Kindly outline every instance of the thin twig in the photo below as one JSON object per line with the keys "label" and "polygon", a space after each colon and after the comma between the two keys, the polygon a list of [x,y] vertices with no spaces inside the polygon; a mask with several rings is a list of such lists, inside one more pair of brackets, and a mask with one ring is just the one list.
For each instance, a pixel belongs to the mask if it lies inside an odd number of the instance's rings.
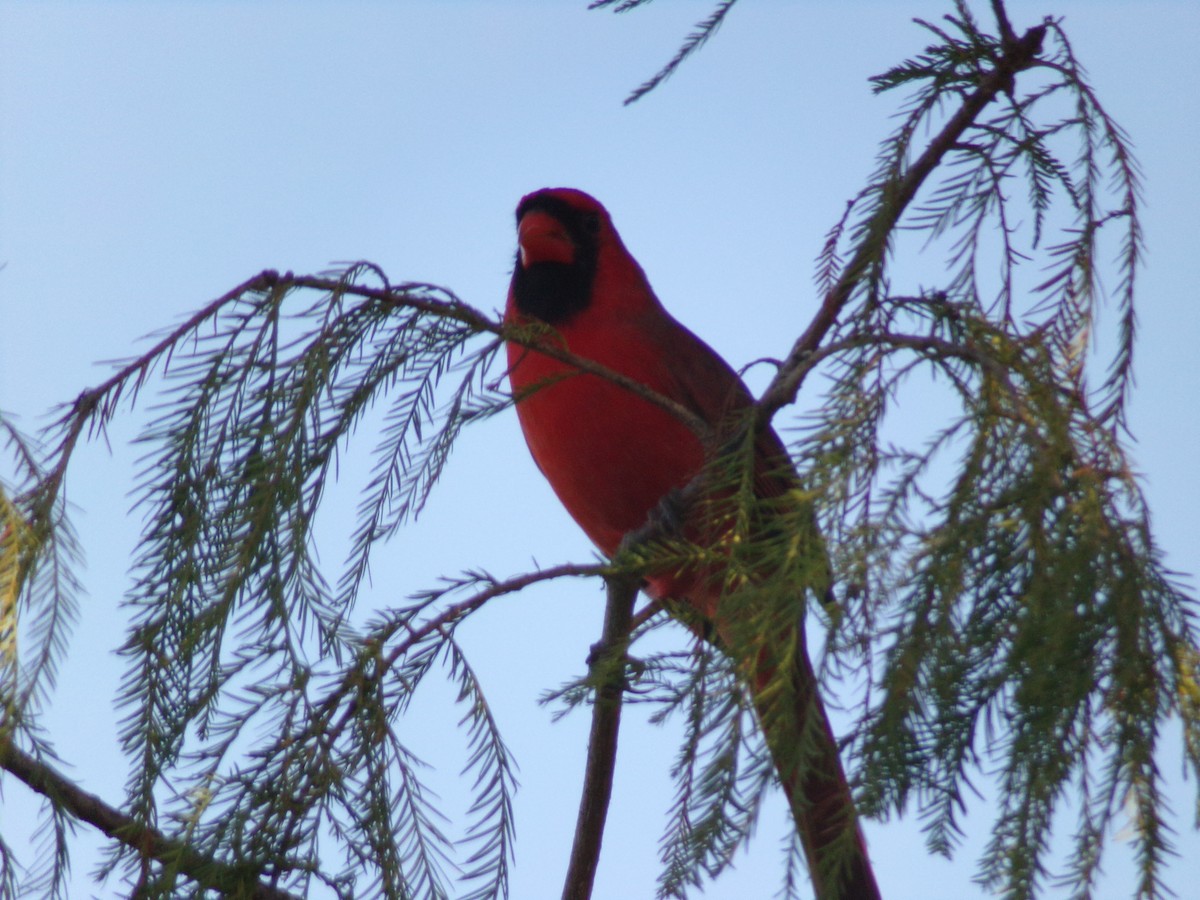
{"label": "thin twig", "polygon": [[19,749],[7,738],[0,741],[0,767],[11,773],[31,789],[67,811],[73,818],[90,824],[109,837],[129,847],[139,854],[169,865],[204,888],[215,890],[227,895],[247,896],[259,900],[299,900],[296,896],[257,881],[255,874],[219,861],[193,850],[190,846],[167,837],[161,832],[112,807],[98,797],[83,790],[52,767]]}

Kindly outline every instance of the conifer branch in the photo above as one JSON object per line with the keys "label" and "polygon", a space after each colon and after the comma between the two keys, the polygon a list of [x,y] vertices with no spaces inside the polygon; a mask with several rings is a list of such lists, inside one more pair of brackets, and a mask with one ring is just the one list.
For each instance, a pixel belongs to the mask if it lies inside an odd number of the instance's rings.
{"label": "conifer branch", "polygon": [[854,295],[868,270],[881,264],[890,235],[925,181],[978,118],[982,111],[1003,92],[1010,90],[1015,75],[1037,63],[1047,26],[1041,25],[1029,29],[1018,41],[1006,47],[1003,54],[918,157],[895,183],[880,187],[885,197],[873,217],[863,228],[869,238],[860,242],[857,252],[843,268],[837,281],[827,292],[814,318],[796,341],[759,401],[759,422],[764,426],[780,407],[794,402],[806,373],[810,370],[807,360],[817,349]]}
{"label": "conifer branch", "polygon": [[[703,438],[708,436],[708,426],[700,417],[683,405],[649,388],[640,382],[588,358],[572,353],[544,331],[531,332],[507,327],[459,300],[451,304],[420,302],[398,293],[397,288],[376,288],[315,276],[297,276],[290,273],[280,276],[273,272],[264,272],[260,277],[267,277],[269,283],[285,289],[290,287],[326,292],[334,292],[400,306],[459,321],[481,332],[489,333],[537,351],[569,365],[581,372],[603,378],[670,413]],[[406,284],[398,287],[400,291],[411,288],[431,288],[441,291],[446,289],[432,285]]]}
{"label": "conifer branch", "polygon": [[197,852],[186,843],[168,838],[156,829],[143,824],[82,789],[51,766],[20,750],[6,737],[0,737],[0,767],[79,821],[90,824],[111,839],[124,845],[140,856],[171,866],[203,888],[219,891],[223,896],[251,898],[255,900],[297,900],[296,896],[262,882],[256,873],[247,872],[244,866],[231,866]]}
{"label": "conifer branch", "polygon": [[[713,37],[734,5],[738,0],[719,0],[713,11],[703,20],[697,24],[674,55],[661,69],[628,95],[624,101],[624,105],[628,106],[652,91],[669,78],[688,59]],[[615,13],[623,13],[649,2],[649,0],[593,0],[589,4],[588,9],[612,8]]]}

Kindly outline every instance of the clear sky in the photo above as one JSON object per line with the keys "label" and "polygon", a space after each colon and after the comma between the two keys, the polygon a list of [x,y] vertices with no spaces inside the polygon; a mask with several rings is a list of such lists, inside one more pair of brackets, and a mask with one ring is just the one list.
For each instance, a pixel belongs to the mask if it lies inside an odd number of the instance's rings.
{"label": "clear sky", "polygon": [[[816,308],[811,273],[824,233],[865,179],[898,99],[872,96],[865,79],[925,46],[912,17],[934,18],[951,9],[948,0],[805,2],[743,0],[714,40],[666,85],[629,109],[623,97],[664,62],[711,3],[660,2],[625,16],[586,11],[584,0],[545,2],[247,3],[0,3],[0,407],[36,431],[52,407],[105,377],[104,361],[133,354],[157,331],[264,267],[314,273],[336,261],[372,259],[393,279],[440,282],[484,310],[502,306],[514,247],[512,211],[521,194],[546,185],[580,186],[602,199],[667,306],[736,365],[783,353]],[[1200,3],[1022,0],[1009,5],[1018,28],[1059,14],[1104,103],[1132,135],[1145,172],[1148,263],[1141,285],[1134,452],[1169,566],[1198,573],[1200,314],[1191,274],[1200,244],[1200,93],[1196,89]],[[587,722],[580,714],[554,725],[538,694],[579,673],[598,630],[603,597],[595,584],[548,585],[499,602],[462,633],[521,766],[514,899],[558,897],[574,817]],[[395,604],[443,574],[479,566],[503,576],[538,562],[587,561],[593,552],[534,470],[511,415],[466,433],[424,517],[378,558],[368,608]],[[129,509],[141,410],[77,456],[68,491],[87,556],[84,609],[46,724],[71,776],[116,802],[127,774],[116,747],[122,591],[140,517]],[[637,711],[628,718],[597,898],[651,897],[676,733],[650,728]],[[991,819],[982,803],[954,862],[927,859],[914,817],[870,828],[869,840],[886,897],[944,900],[981,896],[970,880]],[[750,853],[704,897],[771,897],[779,882],[784,810],[781,802],[769,814]],[[1185,898],[1200,880],[1200,840],[1191,828],[1195,783],[1181,785],[1174,748],[1162,762],[1175,787],[1179,850],[1167,882]],[[432,692],[409,726],[450,779],[458,766],[448,698]],[[1130,896],[1129,844],[1113,836],[1102,899]],[[11,841],[31,815],[28,794],[16,783],[4,785],[0,824]],[[118,896],[121,885],[91,886],[86,876],[95,861],[87,841],[75,862],[73,896]]]}

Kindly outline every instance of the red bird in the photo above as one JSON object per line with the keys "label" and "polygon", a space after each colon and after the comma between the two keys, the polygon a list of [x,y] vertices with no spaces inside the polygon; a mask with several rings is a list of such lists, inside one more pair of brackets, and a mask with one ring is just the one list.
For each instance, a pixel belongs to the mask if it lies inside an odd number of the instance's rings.
{"label": "red bird", "polygon": [[[546,339],[649,387],[694,413],[715,434],[730,438],[754,399],[728,363],[665,311],[598,200],[578,190],[555,187],[524,196],[517,209],[518,251],[504,318],[510,324],[544,323],[557,333]],[[572,517],[604,554],[614,555],[624,535],[642,526],[663,501],[689,484],[712,458],[711,448],[679,417],[601,376],[586,373],[512,341],[507,346],[510,378],[520,422],[533,458]],[[791,655],[789,684],[795,707],[785,730],[767,726],[767,686],[778,673],[770,649],[783,643],[769,638],[736,662],[749,681],[779,775],[790,801],[819,899],[876,900],[879,896],[836,745],[804,646],[803,618],[788,627],[799,651]],[[690,623],[724,649],[748,644],[724,609],[721,573],[672,570],[648,574],[645,591],[656,600],[688,607]],[[800,484],[780,439],[768,428],[755,439],[754,493],[760,498],[786,503]],[[689,506],[685,531],[688,538],[714,544],[729,530],[700,524]],[[801,538],[819,549],[820,538],[811,519]],[[827,568],[823,583],[809,586],[822,598],[828,588]],[[809,749],[796,760],[802,733]]]}

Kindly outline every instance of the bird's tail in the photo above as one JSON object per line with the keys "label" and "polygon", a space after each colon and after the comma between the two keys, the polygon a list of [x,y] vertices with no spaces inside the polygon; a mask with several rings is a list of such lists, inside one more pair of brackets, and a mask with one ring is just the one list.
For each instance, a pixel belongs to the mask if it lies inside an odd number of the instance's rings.
{"label": "bird's tail", "polygon": [[[688,515],[676,515],[684,524],[682,546],[695,548],[696,556],[673,570],[656,572],[648,577],[648,593],[667,602],[676,615],[733,661],[748,688],[778,776],[786,792],[818,900],[876,900],[880,898],[850,789],[805,641],[806,596],[820,596],[830,616],[838,616],[832,567],[808,497],[772,431],[758,435],[759,451],[755,459],[754,498],[747,504],[744,493],[730,487],[709,492]],[[717,470],[709,477],[718,484],[732,484],[740,469]]]}
{"label": "bird's tail", "polygon": [[[754,704],[782,786],[788,798],[818,900],[879,900],[880,896],[837,745],[804,642],[803,627],[787,641],[790,660],[773,661],[770,648],[759,649],[748,680],[754,689]],[[791,677],[781,677],[779,673],[785,669]]]}
{"label": "bird's tail", "polygon": [[787,621],[760,618],[762,611],[776,604],[755,595],[753,586],[718,598],[693,583],[691,592],[674,594],[688,599],[667,601],[667,608],[697,634],[731,659],[749,690],[776,771],[788,800],[818,900],[881,900],[836,741],[806,646],[802,603],[799,610],[783,611]]}

